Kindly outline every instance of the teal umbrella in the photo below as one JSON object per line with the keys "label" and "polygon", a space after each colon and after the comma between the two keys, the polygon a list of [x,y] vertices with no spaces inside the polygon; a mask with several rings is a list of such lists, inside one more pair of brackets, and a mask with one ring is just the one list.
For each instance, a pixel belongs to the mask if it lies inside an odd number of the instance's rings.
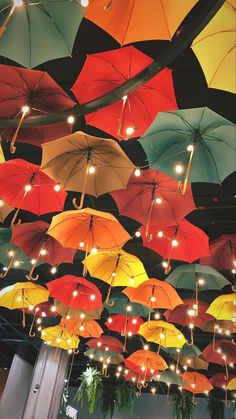
{"label": "teal umbrella", "polygon": [[192,357],[197,357],[201,355],[201,351],[200,350],[197,346],[193,344],[191,345],[185,344],[181,349],[177,351],[177,348],[172,347],[166,348],[165,347],[165,352],[166,352],[171,355],[176,355],[177,353],[181,356],[186,357],[184,356],[194,358]]}
{"label": "teal umbrella", "polygon": [[74,42],[77,31],[84,14],[85,9],[82,5],[80,0],[13,0],[0,0],[0,55],[15,61],[28,68],[33,68],[44,62],[61,57],[71,56]]}
{"label": "teal umbrella", "polygon": [[130,302],[128,298],[123,294],[118,292],[114,292],[111,297],[111,300],[115,303],[111,306],[110,306],[105,303],[104,302],[104,307],[108,310],[110,314],[121,314],[129,316],[136,316],[147,317],[149,313],[149,308],[141,304]]}
{"label": "teal umbrella", "polygon": [[234,124],[206,107],[200,108],[164,112],[159,113],[149,128],[139,140],[147,156],[148,162],[151,167],[174,177],[184,183],[179,185],[181,192],[184,193],[188,182],[206,182],[220,184],[230,174],[236,169],[235,160],[236,143],[235,138],[236,132]]}
{"label": "teal umbrella", "polygon": [[174,385],[182,386],[183,385],[183,381],[182,377],[178,375],[174,372],[169,370],[165,371],[164,371],[157,375],[153,377],[154,380],[166,383],[167,385],[167,401],[169,405],[169,393],[171,384],[176,384]]}
{"label": "teal umbrella", "polygon": [[181,288],[195,291],[196,295],[196,305],[198,302],[198,291],[217,290],[221,290],[225,286],[231,283],[221,274],[211,267],[206,265],[194,264],[183,264],[175,269],[166,279],[166,281],[176,288]]}
{"label": "teal umbrella", "polygon": [[178,352],[176,348],[167,348],[166,351],[173,359],[177,361],[176,370],[178,370],[180,364],[185,366],[186,371],[188,366],[189,367],[193,369],[208,369],[208,362],[200,355],[202,354],[200,350],[197,346],[193,344],[191,345],[185,344]]}

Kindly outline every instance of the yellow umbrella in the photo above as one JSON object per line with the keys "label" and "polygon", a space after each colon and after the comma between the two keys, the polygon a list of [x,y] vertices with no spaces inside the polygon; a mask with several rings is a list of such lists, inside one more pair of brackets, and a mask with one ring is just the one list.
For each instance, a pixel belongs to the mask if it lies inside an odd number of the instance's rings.
{"label": "yellow umbrella", "polygon": [[138,287],[140,284],[148,279],[145,269],[141,261],[137,257],[122,250],[117,252],[107,251],[101,251],[95,254],[90,254],[83,262],[90,274],[92,276],[102,280],[110,285],[106,300],[106,303],[108,303],[111,290],[112,287],[123,286]]}
{"label": "yellow umbrella", "polygon": [[142,335],[146,340],[159,344],[158,353],[160,350],[160,346],[167,347],[172,347],[181,348],[187,342],[184,336],[173,324],[166,322],[162,320],[151,320],[148,322],[146,322],[141,325],[138,333]]}
{"label": "yellow umbrella", "polygon": [[235,14],[236,0],[227,0],[216,14],[204,29],[193,42],[192,48],[198,59],[202,67],[209,87],[220,89],[235,93],[236,82],[235,75],[235,42],[236,38],[235,31],[236,23]]}
{"label": "yellow umbrella", "polygon": [[32,309],[37,305],[48,300],[49,295],[49,291],[45,288],[39,285],[37,285],[31,282],[18,282],[13,285],[3,288],[0,292],[0,306],[5,307],[11,310],[18,309],[23,309],[23,315],[22,324],[25,328],[25,308]]}
{"label": "yellow umbrella", "polygon": [[216,298],[211,304],[206,312],[214,317],[218,320],[233,320],[235,319],[236,307],[236,293],[232,293],[230,294],[222,295]]}
{"label": "yellow umbrella", "polygon": [[58,326],[49,327],[41,330],[41,337],[48,345],[70,351],[70,350],[74,350],[78,347],[79,343],[79,338],[77,335],[69,333],[65,328],[60,325],[56,325]]}
{"label": "yellow umbrella", "polygon": [[233,377],[228,383],[226,388],[228,389],[226,390],[232,390],[232,391],[236,390],[236,377]]}
{"label": "yellow umbrella", "polygon": [[5,162],[5,158],[2,148],[1,143],[1,139],[0,141],[0,163],[1,163]]}

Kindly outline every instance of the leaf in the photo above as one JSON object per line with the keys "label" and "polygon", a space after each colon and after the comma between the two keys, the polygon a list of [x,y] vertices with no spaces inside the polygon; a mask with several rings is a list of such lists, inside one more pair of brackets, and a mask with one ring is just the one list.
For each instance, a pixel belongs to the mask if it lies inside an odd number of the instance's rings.
{"label": "leaf", "polygon": [[220,399],[216,398],[215,396],[211,394],[208,399],[207,408],[208,411],[211,419],[224,419],[225,417],[225,413],[224,415],[225,410],[225,406],[224,402]]}

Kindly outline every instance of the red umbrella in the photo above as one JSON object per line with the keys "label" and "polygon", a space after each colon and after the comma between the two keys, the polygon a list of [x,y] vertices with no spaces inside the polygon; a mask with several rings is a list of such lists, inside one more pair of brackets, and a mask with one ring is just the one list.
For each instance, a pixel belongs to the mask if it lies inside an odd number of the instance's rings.
{"label": "red umbrella", "polygon": [[3,132],[6,137],[11,139],[11,152],[15,151],[14,144],[18,136],[21,141],[37,145],[40,145],[42,142],[51,140],[61,136],[68,135],[71,130],[67,123],[54,124],[53,126],[43,126],[36,128],[28,128],[21,131],[21,125],[24,119],[29,115],[31,116],[44,115],[48,113],[60,111],[73,107],[75,103],[51,77],[46,72],[5,65],[0,65],[0,113],[3,118],[19,118],[18,127],[14,130]]}
{"label": "red umbrella", "polygon": [[102,350],[102,351],[120,353],[124,351],[124,348],[122,343],[118,339],[111,336],[108,336],[104,335],[99,338],[95,338],[91,339],[87,342],[87,345],[91,348]]}
{"label": "red umbrella", "polygon": [[1,164],[0,167],[0,195],[7,203],[7,204],[18,208],[13,218],[12,223],[13,225],[15,221],[20,208],[21,209],[40,215],[52,212],[58,212],[63,211],[63,209],[67,193],[61,190],[59,186],[43,172],[41,171],[39,166],[20,159],[14,159]]}
{"label": "red umbrella", "polygon": [[142,236],[144,245],[155,251],[165,258],[163,265],[165,268],[165,273],[170,272],[170,259],[175,259],[191,263],[200,258],[209,255],[209,243],[208,245],[209,237],[201,229],[188,222],[188,221],[184,219],[176,225],[168,226],[154,225],[150,226],[150,236],[147,238],[145,234],[145,227],[142,227],[140,231]]}
{"label": "red umbrella", "polygon": [[232,269],[235,274],[236,272],[236,234],[229,234],[227,235],[222,235],[217,239],[210,242],[210,256],[202,258],[201,259],[200,263],[209,265],[213,267],[217,270],[221,270]]}
{"label": "red umbrella", "polygon": [[73,275],[65,275],[60,278],[49,282],[47,286],[49,290],[50,296],[55,298],[64,304],[69,307],[73,307],[85,310],[91,310],[102,306],[102,297],[100,292],[98,288],[94,284],[82,277],[78,277]]}
{"label": "red umbrella", "polygon": [[[150,381],[152,376],[150,376],[146,375],[146,378],[144,372],[140,372],[138,373],[131,369],[130,370],[126,369],[124,373],[124,377],[125,381],[130,381],[138,383],[144,381],[148,382]],[[145,377],[145,380],[144,379]]]}
{"label": "red umbrella", "polygon": [[203,301],[199,301],[197,306],[195,299],[186,299],[183,304],[178,306],[172,310],[165,310],[164,314],[168,322],[172,323],[176,323],[181,325],[185,327],[185,326],[189,326],[191,333],[191,344],[194,344],[193,337],[193,330],[194,326],[199,326],[208,322],[214,319],[211,315],[207,314],[206,312],[209,306],[210,305]]}
{"label": "red umbrella", "polygon": [[138,316],[129,316],[121,314],[117,314],[113,316],[108,318],[108,319],[105,323],[109,330],[115,331],[121,333],[125,335],[131,336],[132,334],[136,334],[138,331],[140,326],[143,322],[142,318]]}
{"label": "red umbrella", "polygon": [[148,226],[154,224],[169,225],[178,223],[181,220],[189,213],[193,211],[195,207],[190,184],[189,184],[185,195],[181,195],[178,190],[178,182],[165,174],[152,169],[141,171],[141,175],[138,177],[133,174],[130,178],[126,189],[112,192],[111,194],[118,207],[120,214],[133,218],[142,224],[146,224],[146,232],[148,236]]}
{"label": "red umbrella", "polygon": [[[171,70],[165,69],[141,87],[111,105],[86,116],[87,123],[103,130],[115,137],[121,139],[141,136],[149,126],[158,112],[177,109]],[[152,59],[132,46],[110,51],[88,55],[83,68],[78,77],[72,89],[74,94],[80,103],[85,103],[109,92],[123,83],[141,71],[153,61]]]}
{"label": "red umbrella", "polygon": [[209,380],[209,382],[215,387],[221,388],[225,388],[230,380],[235,376],[233,375],[229,375],[228,378],[226,378],[224,373],[215,373]]}
{"label": "red umbrella", "polygon": [[[47,263],[51,264],[51,265],[57,265],[64,262],[70,263],[73,261],[75,253],[75,249],[71,249],[62,247],[60,243],[46,233],[49,227],[49,224],[45,222],[40,220],[35,222],[28,223],[12,227],[12,236],[11,241],[21,248],[32,260],[32,268],[28,276],[32,280],[37,280],[39,275],[33,276],[33,272],[39,259],[43,259]],[[54,267],[54,272],[56,268],[55,266]]]}
{"label": "red umbrella", "polygon": [[208,362],[215,363],[221,365],[225,365],[226,373],[226,380],[229,376],[228,371],[228,365],[232,366],[233,368],[233,364],[236,363],[236,353],[235,346],[232,342],[231,340],[223,339],[216,341],[216,350],[212,342],[206,347],[202,353],[202,355]]}
{"label": "red umbrella", "polygon": [[32,322],[30,327],[29,334],[30,337],[35,337],[35,332],[34,334],[33,329],[35,322],[36,322],[38,326],[38,330],[42,330],[42,322],[43,318],[48,317],[55,317],[59,315],[50,308],[52,307],[49,302],[45,302],[38,304],[36,307],[32,306],[28,308],[25,312],[27,314],[32,314],[33,316]]}

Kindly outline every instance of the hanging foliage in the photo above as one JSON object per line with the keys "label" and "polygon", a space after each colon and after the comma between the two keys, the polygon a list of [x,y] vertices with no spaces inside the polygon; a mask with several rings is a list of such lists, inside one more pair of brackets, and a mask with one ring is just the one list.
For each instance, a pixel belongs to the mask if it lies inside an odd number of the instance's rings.
{"label": "hanging foliage", "polygon": [[82,407],[84,403],[87,405],[89,413],[93,413],[96,402],[99,394],[102,388],[102,384],[101,373],[95,368],[89,367],[80,375],[81,383],[75,396],[74,400],[78,401]]}
{"label": "hanging foliage", "polygon": [[173,403],[173,418],[176,419],[191,419],[193,414],[194,406],[194,404],[192,400],[192,397],[189,392],[183,391],[174,394],[172,399]]}
{"label": "hanging foliage", "polygon": [[220,400],[222,399],[217,398],[213,395],[210,394],[210,395],[207,401],[207,409],[209,413],[211,419],[224,419],[225,417],[225,406],[224,401]]}

